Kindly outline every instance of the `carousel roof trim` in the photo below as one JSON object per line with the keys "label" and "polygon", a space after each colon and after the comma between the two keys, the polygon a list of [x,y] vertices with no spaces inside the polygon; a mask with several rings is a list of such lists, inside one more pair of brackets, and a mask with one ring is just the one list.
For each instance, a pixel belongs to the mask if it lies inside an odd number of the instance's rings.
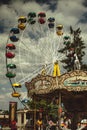
{"label": "carousel roof trim", "polygon": [[40,75],[40,74],[34,78],[29,82],[26,82],[25,85],[28,91],[28,96],[35,94],[45,94],[50,93],[56,90],[59,90],[57,91],[64,89],[68,91],[87,91],[87,71],[77,70],[73,71],[71,71],[62,75],[59,77],[55,77],[48,75]]}

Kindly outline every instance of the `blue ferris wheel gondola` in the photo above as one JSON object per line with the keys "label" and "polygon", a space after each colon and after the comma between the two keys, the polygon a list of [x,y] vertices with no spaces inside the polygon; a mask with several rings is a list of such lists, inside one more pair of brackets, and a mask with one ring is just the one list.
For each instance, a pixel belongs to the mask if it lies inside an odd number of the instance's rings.
{"label": "blue ferris wheel gondola", "polygon": [[24,103],[28,103],[29,100],[27,99],[23,99],[22,102]]}
{"label": "blue ferris wheel gondola", "polygon": [[50,28],[54,28],[54,23],[49,23],[48,26]]}
{"label": "blue ferris wheel gondola", "polygon": [[13,28],[9,31],[11,32],[9,33],[18,34],[20,33],[19,28]]}
{"label": "blue ferris wheel gondola", "polygon": [[55,20],[55,18],[54,17],[50,17],[49,19],[48,17],[48,22],[54,22]]}
{"label": "blue ferris wheel gondola", "polygon": [[14,36],[10,36],[10,40],[13,42],[16,42],[20,39],[18,38],[17,37],[13,35]]}

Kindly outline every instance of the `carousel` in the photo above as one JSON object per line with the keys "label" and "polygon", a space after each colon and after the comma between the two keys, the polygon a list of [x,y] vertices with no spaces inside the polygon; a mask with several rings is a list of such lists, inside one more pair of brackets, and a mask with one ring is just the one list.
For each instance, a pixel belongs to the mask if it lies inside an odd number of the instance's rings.
{"label": "carousel", "polygon": [[70,117],[72,122],[71,125],[71,129],[74,130],[77,128],[78,121],[79,123],[83,118],[87,118],[87,106],[86,102],[87,92],[87,71],[77,70],[76,70],[64,74],[60,76],[54,76],[44,75],[40,75],[40,74],[31,80],[31,82],[26,82],[25,85],[27,89],[28,95],[29,97],[30,95],[34,97],[34,100],[38,100],[36,99],[40,98],[48,100],[49,98],[51,102],[54,97],[56,98],[57,96],[58,100],[58,113],[59,127],[61,126],[61,123],[62,109],[61,105],[63,102],[65,109],[66,107],[67,115],[71,116]]}

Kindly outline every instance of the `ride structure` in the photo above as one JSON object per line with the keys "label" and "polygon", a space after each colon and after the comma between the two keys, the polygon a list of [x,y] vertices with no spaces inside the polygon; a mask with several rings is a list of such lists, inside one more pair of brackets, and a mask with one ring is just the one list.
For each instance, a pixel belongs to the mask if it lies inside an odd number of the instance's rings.
{"label": "ride structure", "polygon": [[[50,102],[54,100],[52,99],[58,97],[58,113],[59,129],[61,129],[61,108],[62,110],[61,104],[63,103],[66,109],[68,114],[71,115],[72,119],[72,129],[75,130],[76,128],[77,121],[73,120],[75,119],[80,120],[81,116],[84,116],[87,111],[86,112],[87,107],[85,97],[86,99],[87,87],[87,72],[82,63],[82,56],[84,56],[84,52],[80,49],[82,48],[80,47],[85,48],[83,42],[81,45],[81,40],[78,36],[80,35],[80,28],[75,31],[70,28],[71,32],[69,35],[66,35],[66,32],[63,31],[64,29],[63,25],[57,23],[55,18],[53,17],[48,17],[47,19],[47,14],[44,12],[40,12],[36,14],[35,12],[30,12],[26,17],[22,16],[18,18],[18,25],[10,30],[9,36],[7,40],[6,47],[6,68],[7,72],[6,73],[6,77],[8,77],[12,87],[13,91],[11,95],[16,98],[18,98],[25,107],[26,107],[25,102],[23,102],[22,95],[16,90],[21,89],[22,85],[26,84],[25,85],[27,89],[28,96],[31,97],[36,103],[36,100],[43,99],[48,100],[48,102]],[[34,116],[34,130],[36,129],[36,109],[35,107]],[[75,117],[76,115],[77,112],[77,117]]]}
{"label": "ride structure", "polygon": [[[13,91],[11,95],[14,97],[19,98],[20,102],[22,98],[22,95],[18,92],[22,89],[22,85],[24,85],[25,81],[30,81],[32,78],[37,76],[39,72],[40,73],[47,74],[60,75],[60,70],[59,63],[61,58],[65,56],[63,55],[59,56],[57,51],[60,47],[60,43],[58,42],[62,39],[63,33],[63,26],[59,24],[60,25],[56,26],[57,24],[54,17],[47,17],[45,12],[40,12],[36,14],[35,12],[29,12],[27,16],[21,16],[18,18],[18,22],[16,26],[10,29],[10,30],[6,44],[6,50],[5,54],[6,58],[6,67],[7,73],[6,71],[6,76],[9,80]],[[54,40],[56,41],[54,44]],[[45,39],[45,44],[44,42]],[[57,60],[58,58],[58,62]],[[53,71],[54,69],[54,73]]]}

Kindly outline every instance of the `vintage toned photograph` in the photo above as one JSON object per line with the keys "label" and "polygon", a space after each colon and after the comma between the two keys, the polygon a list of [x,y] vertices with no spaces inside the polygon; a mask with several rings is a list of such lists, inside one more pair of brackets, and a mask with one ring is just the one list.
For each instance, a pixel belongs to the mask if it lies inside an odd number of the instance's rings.
{"label": "vintage toned photograph", "polygon": [[87,130],[87,66],[87,0],[0,0],[0,130]]}

